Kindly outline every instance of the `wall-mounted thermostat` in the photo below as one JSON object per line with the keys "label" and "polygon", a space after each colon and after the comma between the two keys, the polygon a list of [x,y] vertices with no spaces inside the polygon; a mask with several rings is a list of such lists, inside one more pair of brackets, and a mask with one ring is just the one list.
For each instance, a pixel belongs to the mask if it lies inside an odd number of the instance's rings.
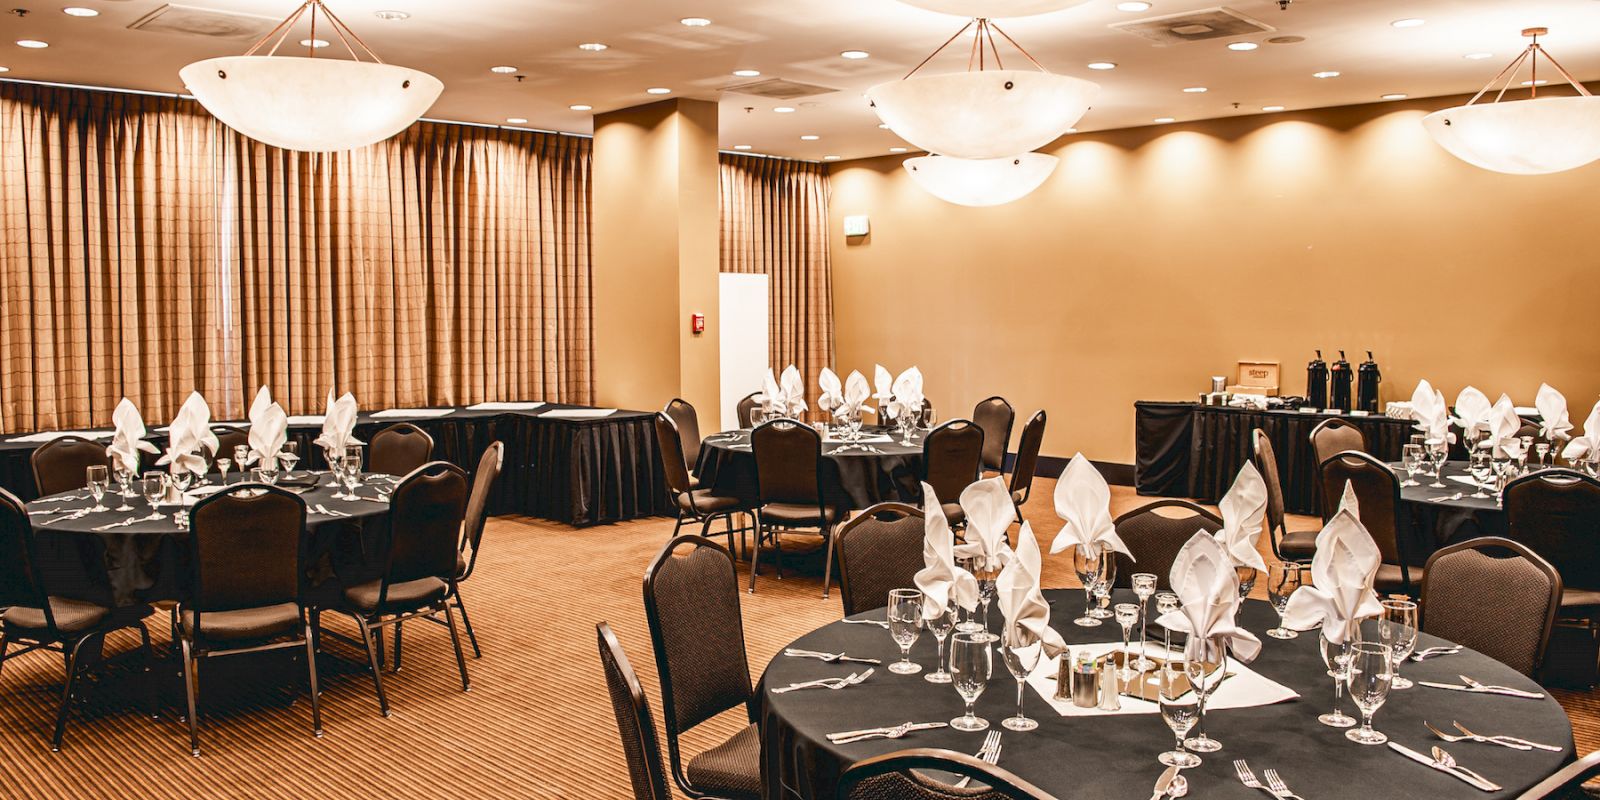
{"label": "wall-mounted thermostat", "polygon": [[844,217],[844,232],[847,237],[862,236],[868,235],[870,231],[869,217],[865,215],[856,215]]}

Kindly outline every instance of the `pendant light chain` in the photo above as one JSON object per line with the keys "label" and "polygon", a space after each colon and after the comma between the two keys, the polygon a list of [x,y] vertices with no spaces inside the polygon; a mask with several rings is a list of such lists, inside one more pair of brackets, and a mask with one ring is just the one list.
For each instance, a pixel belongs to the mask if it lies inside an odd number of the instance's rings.
{"label": "pendant light chain", "polygon": [[1498,103],[1510,89],[1524,62],[1529,62],[1531,70],[1531,78],[1529,82],[1532,98],[1538,98],[1538,60],[1541,55],[1549,62],[1566,81],[1576,89],[1580,96],[1591,96],[1590,92],[1580,83],[1553,57],[1538,43],[1538,37],[1547,33],[1546,28],[1530,28],[1523,31],[1524,35],[1532,38],[1531,44],[1524,50],[1467,103],[1468,107],[1474,104],[1499,84],[1499,89],[1492,102]]}
{"label": "pendant light chain", "polygon": [[987,60],[992,57],[998,69],[1005,69],[994,34],[998,32],[1002,38],[1025,57],[1041,72],[1050,73],[1044,66],[994,22],[986,18],[975,18],[965,25],[903,77],[911,78],[937,56],[968,31],[975,29],[973,42],[969,50],[967,70],[972,71],[975,62],[979,71],[987,70]]}
{"label": "pendant light chain", "polygon": [[311,14],[311,34],[310,57],[315,58],[317,12],[320,11],[354,60],[363,61],[362,55],[356,51],[357,46],[372,61],[379,64],[385,63],[374,51],[320,0],[308,0],[248,49],[243,55],[249,56],[254,55],[271,40],[272,44],[266,55],[274,56],[292,31],[295,24],[309,10]]}

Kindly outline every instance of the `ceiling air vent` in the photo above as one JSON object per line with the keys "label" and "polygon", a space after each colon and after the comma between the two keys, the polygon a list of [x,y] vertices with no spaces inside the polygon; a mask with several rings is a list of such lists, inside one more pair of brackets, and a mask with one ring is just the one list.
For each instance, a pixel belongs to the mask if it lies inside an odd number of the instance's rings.
{"label": "ceiling air vent", "polygon": [[1216,7],[1192,12],[1150,18],[1109,25],[1113,29],[1141,37],[1163,45],[1231,37],[1252,36],[1275,31],[1272,27],[1228,8]]}
{"label": "ceiling air vent", "polygon": [[255,15],[201,8],[168,3],[127,26],[132,30],[231,39],[257,39],[264,36],[278,24],[277,19]]}
{"label": "ceiling air vent", "polygon": [[780,100],[789,100],[836,92],[836,89],[778,79],[771,79],[756,82],[726,87],[725,91]]}

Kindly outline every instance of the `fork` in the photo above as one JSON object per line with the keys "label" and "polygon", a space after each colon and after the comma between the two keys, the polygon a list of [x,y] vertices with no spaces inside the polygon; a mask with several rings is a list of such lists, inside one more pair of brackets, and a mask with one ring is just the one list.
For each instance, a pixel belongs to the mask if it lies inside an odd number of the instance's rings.
{"label": "fork", "polygon": [[838,745],[849,744],[868,739],[877,738],[898,739],[915,730],[923,730],[942,727],[946,727],[948,723],[913,723],[909,722],[887,728],[862,731],[853,736],[849,736],[834,738],[830,735],[830,743]]}
{"label": "fork", "polygon": [[[1501,743],[1515,743],[1507,746],[1521,745],[1553,752],[1561,752],[1563,748],[1505,735],[1498,736],[1487,736],[1481,738]],[[1453,725],[1464,734],[1471,736],[1478,736],[1462,726],[1458,721],[1453,721]]]}
{"label": "fork", "polygon": [[79,519],[91,512],[87,509],[80,509],[65,516],[57,517],[41,522],[40,526],[48,525],[63,521]]}
{"label": "fork", "polygon": [[1542,699],[1544,695],[1539,693],[1530,692],[1505,686],[1493,685],[1486,685],[1474,679],[1464,675],[1457,675],[1465,684],[1479,691],[1503,693],[1535,699]]}
{"label": "fork", "polygon": [[1238,777],[1243,785],[1249,788],[1255,788],[1267,793],[1280,800],[1286,800],[1285,797],[1267,785],[1260,782],[1256,777],[1245,761],[1241,759],[1233,762]]}
{"label": "fork", "polygon": [[1493,737],[1480,736],[1466,731],[1456,722],[1455,726],[1463,731],[1462,735],[1447,734],[1425,720],[1424,725],[1439,739],[1452,743],[1463,741],[1497,744],[1514,749],[1523,750],[1532,750],[1530,746],[1519,744],[1515,744]]}
{"label": "fork", "polygon": [[[1001,737],[1001,731],[989,731],[976,757],[991,765],[997,764],[1001,747],[1000,741]],[[964,789],[972,780],[972,776],[965,776],[953,786],[957,789]]]}
{"label": "fork", "polygon": [[805,650],[793,648],[789,648],[784,651],[785,656],[792,657],[817,659],[827,663],[850,662],[878,665],[882,664],[881,660],[848,656],[844,653],[831,653]]}
{"label": "fork", "polygon": [[791,691],[810,688],[827,688],[831,690],[836,690],[859,684],[864,681],[874,673],[875,668],[869,668],[863,672],[853,674],[843,678],[829,678],[794,684],[787,687],[775,688],[771,690],[773,694],[785,693]]}
{"label": "fork", "polygon": [[1275,769],[1264,769],[1263,776],[1267,782],[1268,787],[1274,792],[1282,796],[1291,800],[1304,800],[1292,792],[1281,778]]}
{"label": "fork", "polygon": [[1453,646],[1445,646],[1428,648],[1414,653],[1410,657],[1413,662],[1420,662],[1432,658],[1447,655],[1457,654],[1461,651],[1462,647],[1458,645]]}

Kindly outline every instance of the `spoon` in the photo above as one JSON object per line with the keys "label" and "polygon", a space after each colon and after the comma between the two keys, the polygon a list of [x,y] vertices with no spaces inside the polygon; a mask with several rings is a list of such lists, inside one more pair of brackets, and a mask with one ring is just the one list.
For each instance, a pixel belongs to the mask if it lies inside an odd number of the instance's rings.
{"label": "spoon", "polygon": [[1431,752],[1436,762],[1444,768],[1469,777],[1487,786],[1492,787],[1491,791],[1498,791],[1501,787],[1474,771],[1459,765],[1452,755],[1438,746],[1433,746]]}
{"label": "spoon", "polygon": [[1168,790],[1167,798],[1180,798],[1186,796],[1188,791],[1188,786],[1187,779],[1180,774],[1174,778]]}

